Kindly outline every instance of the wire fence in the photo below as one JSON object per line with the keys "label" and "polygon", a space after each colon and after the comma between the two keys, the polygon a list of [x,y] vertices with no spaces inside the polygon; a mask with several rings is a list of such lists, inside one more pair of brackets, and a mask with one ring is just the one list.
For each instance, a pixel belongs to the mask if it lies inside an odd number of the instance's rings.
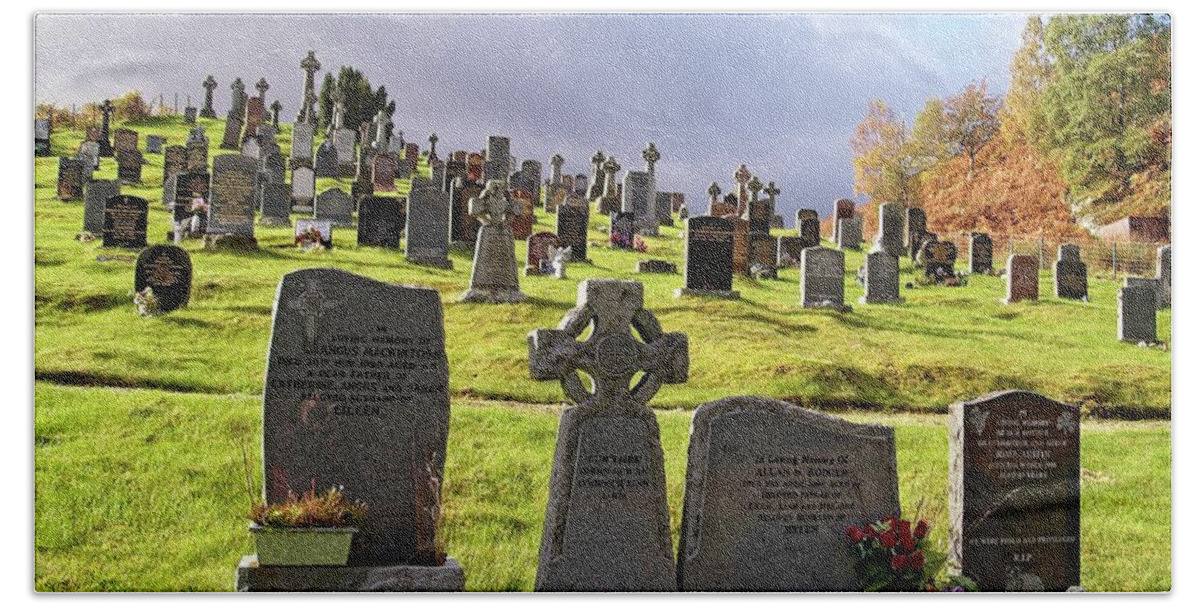
{"label": "wire fence", "polygon": [[[1157,251],[1159,247],[1170,243],[1120,242],[1105,242],[1093,237],[1065,239],[1027,235],[1006,235],[988,234],[993,242],[993,262],[996,269],[1004,268],[1008,255],[1031,255],[1037,257],[1041,269],[1052,270],[1058,255],[1058,247],[1064,243],[1079,246],[1081,260],[1088,265],[1089,275],[1116,279],[1127,276],[1153,276],[1157,271]],[[971,237],[970,233],[958,232],[939,234],[939,239],[952,241],[958,249],[960,259],[967,259]]]}

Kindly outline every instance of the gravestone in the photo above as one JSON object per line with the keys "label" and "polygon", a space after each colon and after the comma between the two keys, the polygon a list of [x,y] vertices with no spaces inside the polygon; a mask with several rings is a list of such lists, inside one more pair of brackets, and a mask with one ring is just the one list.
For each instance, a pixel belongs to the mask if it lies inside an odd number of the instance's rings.
{"label": "gravestone", "polygon": [[[450,417],[447,362],[442,307],[436,290],[391,285],[335,269],[301,269],[284,275],[276,295],[263,403],[263,470],[266,501],[275,502],[314,486],[319,489],[340,486],[348,499],[365,501],[369,515],[353,539],[347,566],[261,567],[244,557],[237,574],[237,589],[265,591],[461,591],[464,581],[461,567],[449,556],[440,566],[436,534]],[[347,370],[362,370],[363,380],[344,381]]]}
{"label": "gravestone", "polygon": [[93,180],[88,182],[84,200],[84,219],[83,230],[97,236],[101,235],[104,229],[106,203],[109,199],[120,195],[120,182],[116,180]]}
{"label": "gravestone", "polygon": [[933,277],[941,281],[955,276],[954,268],[957,255],[957,247],[951,242],[928,239],[922,248],[922,257],[924,264],[924,272],[926,277]]}
{"label": "gravestone", "polygon": [[969,250],[968,255],[970,262],[970,272],[974,274],[991,274],[993,271],[993,243],[988,234],[976,232],[972,232],[969,244]]}
{"label": "gravestone", "polygon": [[380,192],[396,192],[395,177],[396,162],[394,157],[385,153],[380,153],[375,155],[372,164],[372,177],[374,190]]}
{"label": "gravestone", "polygon": [[62,200],[78,199],[84,197],[84,168],[85,162],[80,160],[67,157],[60,157],[59,162],[57,181],[57,196]]}
{"label": "gravestone", "polygon": [[524,271],[526,276],[535,276],[543,274],[550,274],[550,272],[542,272],[543,265],[548,266],[550,258],[548,252],[549,247],[560,247],[560,241],[554,233],[546,232],[539,232],[529,236],[526,240],[527,250],[526,263]]}
{"label": "gravestone", "polygon": [[894,430],[887,426],[851,423],[835,417],[764,397],[738,396],[705,403],[695,411],[692,420],[677,569],[679,591],[861,591],[863,586],[843,532],[846,527],[900,515]]}
{"label": "gravestone", "polygon": [[804,246],[804,241],[801,237],[783,236],[777,239],[775,264],[778,266],[798,266],[800,261],[800,256]]}
{"label": "gravestone", "polygon": [[139,151],[139,133],[130,129],[124,128],[119,128],[113,131],[113,148],[114,152],[127,151]]}
{"label": "gravestone", "polygon": [[142,168],[144,161],[142,153],[137,150],[117,150],[115,153],[118,165],[118,179],[123,183],[134,185],[140,184]]}
{"label": "gravestone", "polygon": [[371,246],[398,249],[406,220],[404,201],[396,197],[368,196],[360,201],[357,232],[357,246]]}
{"label": "gravestone", "polygon": [[1156,268],[1156,276],[1159,283],[1159,308],[1163,309],[1171,307],[1171,245],[1162,246],[1157,249]]}
{"label": "gravestone", "polygon": [[195,124],[197,116],[197,108],[193,106],[185,107],[184,116],[184,120],[185,124]]}
{"label": "gravestone", "polygon": [[146,152],[153,154],[161,154],[164,145],[166,141],[165,137],[158,135],[147,135],[146,140]]}
{"label": "gravestone", "polygon": [[503,136],[493,136],[488,137],[486,152],[483,168],[484,172],[482,178],[485,182],[495,179],[506,180],[509,174],[510,138]]}
{"label": "gravestone", "polygon": [[85,141],[80,144],[76,154],[76,159],[84,161],[85,165],[85,171],[90,172],[99,168],[100,158],[99,144],[93,141]]}
{"label": "gravestone", "polygon": [[331,221],[337,227],[353,227],[354,223],[353,213],[354,209],[354,202],[348,194],[336,187],[332,187],[317,195],[314,204],[314,215],[315,219]]}
{"label": "gravestone", "polygon": [[309,167],[301,166],[292,169],[292,193],[293,205],[297,207],[307,208],[311,212],[311,208],[315,194],[315,173],[313,169]]}
{"label": "gravestone", "polygon": [[677,193],[663,192],[656,192],[654,203],[654,214],[659,226],[674,226],[674,221],[672,211],[672,206],[673,196]]}
{"label": "gravestone", "polygon": [[315,161],[315,177],[339,177],[339,172],[338,168],[339,162],[339,158],[337,149],[330,141],[326,140],[317,149]]}
{"label": "gravestone", "polygon": [[223,134],[222,141],[219,147],[223,149],[232,150],[237,150],[240,148],[239,143],[239,139],[243,124],[243,121],[240,115],[236,115],[231,111],[227,117]]}
{"label": "gravestone", "polygon": [[820,230],[820,224],[818,219],[812,218],[805,218],[799,221],[798,230],[801,245],[801,249],[819,246],[821,245]]}
{"label": "gravestone", "polygon": [[633,213],[627,212],[617,212],[610,215],[610,246],[622,249],[633,249],[635,232],[635,217]]}
{"label": "gravestone", "polygon": [[745,275],[749,275],[750,265],[750,241],[749,222],[739,217],[732,217],[731,215],[730,219],[733,229],[733,252],[732,257],[733,269],[736,274]]}
{"label": "gravestone", "polygon": [[951,574],[965,574],[977,583],[982,591],[1063,591],[1080,583],[1080,408],[1060,403],[1030,392],[1006,390],[950,406],[950,539],[949,562]]}
{"label": "gravestone", "polygon": [[208,144],[207,140],[201,140],[197,141],[189,140],[186,145],[186,170],[191,171],[207,171],[209,167],[208,154]]}
{"label": "gravestone", "polygon": [[[169,146],[164,150],[163,167],[163,184],[165,185],[168,179],[173,175],[183,172],[188,171],[187,158],[187,148],[184,146]],[[164,195],[164,203],[170,202],[169,196]]]}
{"label": "gravestone", "polygon": [[1078,245],[1062,244],[1058,250],[1058,258],[1055,262],[1053,276],[1055,293],[1055,297],[1080,300],[1088,300],[1088,287],[1087,266],[1080,258],[1080,249]]}
{"label": "gravestone", "polygon": [[35,120],[35,156],[42,157],[51,156],[51,142],[50,138],[51,130],[51,124],[49,120],[43,119]]}
{"label": "gravestone", "polygon": [[1123,341],[1153,343],[1157,343],[1157,286],[1153,284],[1133,282],[1126,278],[1125,285],[1119,289],[1117,300],[1118,338]]}
{"label": "gravestone", "polygon": [[404,148],[405,154],[405,162],[400,165],[402,176],[407,176],[417,172],[418,167],[419,155],[419,147],[414,143],[407,143]]}
{"label": "gravestone", "polygon": [[313,159],[312,152],[314,137],[314,125],[306,122],[297,122],[293,124],[290,160],[292,169],[302,166],[311,166]]}
{"label": "gravestone", "polygon": [[210,191],[210,206],[208,218],[208,234],[230,234],[248,237],[254,237],[255,205],[255,193],[257,189],[257,163],[255,159],[238,154],[227,154],[214,157]]}
{"label": "gravestone", "polygon": [[810,209],[797,209],[795,216],[795,225],[798,231],[799,231],[802,220],[808,219],[817,220],[819,223],[819,216],[816,210]]}
{"label": "gravestone", "polygon": [[469,201],[478,196],[483,190],[482,185],[459,178],[455,181],[451,190],[451,200],[450,219],[451,241],[457,244],[474,246],[480,225],[477,219],[471,216],[469,212]]}
{"label": "gravestone", "polygon": [[104,210],[103,247],[112,247],[134,249],[140,249],[146,247],[148,204],[144,198],[127,195],[117,195],[106,200]]}
{"label": "gravestone", "polygon": [[[211,200],[210,189],[210,174],[201,172],[182,172],[173,176],[169,183],[173,186],[171,200],[172,216],[173,222],[178,223],[190,219],[198,211],[192,207],[198,204],[206,204]],[[202,212],[203,220],[207,221],[207,214]]]}
{"label": "gravestone", "polygon": [[[449,192],[449,189],[445,186],[446,180],[446,163],[440,160],[436,160],[431,163],[431,180],[435,188],[442,192]],[[392,161],[391,163],[393,180],[397,163],[392,156]]]}
{"label": "gravestone", "polygon": [[843,250],[858,250],[861,248],[862,236],[862,217],[857,215],[850,218],[837,219],[836,240],[837,248]]}
{"label": "gravestone", "polygon": [[1006,279],[1006,296],[1000,303],[1009,304],[1028,300],[1037,301],[1039,297],[1039,267],[1037,257],[1030,255],[1010,255],[1007,262]]}
{"label": "gravestone", "polygon": [[736,299],[741,295],[732,289],[733,273],[733,222],[726,218],[707,216],[689,217],[685,223],[684,275],[686,285],[675,292],[675,296],[690,295],[703,295]]}
{"label": "gravestone", "polygon": [[878,210],[878,231],[874,247],[896,257],[905,254],[905,224],[906,214],[905,205],[898,203],[881,203]]}
{"label": "gravestone", "polygon": [[844,252],[837,250],[820,247],[806,248],[801,253],[800,299],[803,307],[829,307],[844,310]]}
{"label": "gravestone", "polygon": [[648,171],[627,171],[623,180],[621,204],[621,211],[633,214],[636,233],[657,236],[659,223],[654,205],[655,199],[653,177]]}
{"label": "gravestone", "polygon": [[590,211],[590,207],[575,194],[571,193],[565,202],[558,209],[556,216],[556,233],[562,246],[571,248],[571,261],[587,261],[587,253],[588,245],[587,236]]}
{"label": "gravestone", "polygon": [[292,204],[291,191],[287,184],[268,181],[260,184],[261,211],[262,215],[259,223],[265,226],[291,226],[290,214]]}
{"label": "gravestone", "polygon": [[257,137],[248,137],[243,141],[241,148],[241,153],[246,156],[256,159],[256,160],[261,159],[262,153],[262,147]]}
{"label": "gravestone", "polygon": [[645,274],[677,274],[678,270],[676,264],[664,260],[656,259],[650,259],[648,260],[642,260],[638,261],[635,267],[635,272]]}
{"label": "gravestone", "polygon": [[532,235],[533,227],[536,222],[533,199],[530,193],[523,189],[510,189],[509,195],[516,211],[510,221],[515,240],[523,241]]}
{"label": "gravestone", "polygon": [[[453,268],[452,262],[448,259],[449,240],[449,199],[447,194],[442,192],[427,179],[418,176],[413,178],[412,185],[408,198],[405,232],[405,258],[412,263],[433,266],[440,268]],[[480,262],[476,258],[476,266]],[[510,250],[512,245],[510,236]]]}
{"label": "gravestone", "polygon": [[[833,219],[833,227],[834,231],[833,240],[836,244],[841,242],[841,227],[840,222],[844,219],[850,219],[855,217],[855,204],[853,200],[843,198],[835,201],[835,213]],[[861,228],[858,240],[855,242],[861,241]],[[857,245],[853,248],[857,249]]]}
{"label": "gravestone", "polygon": [[158,302],[159,312],[168,312],[187,306],[190,296],[192,277],[192,265],[187,251],[174,245],[153,245],[143,250],[138,256],[135,268],[134,290],[136,294],[147,287],[151,288]]}
{"label": "gravestone", "polygon": [[899,265],[898,258],[883,251],[877,251],[865,255],[865,264],[866,270],[864,288],[865,292],[863,297],[858,301],[861,303],[890,303],[899,301]]}
{"label": "gravestone", "polygon": [[261,162],[260,171],[264,180],[271,183],[282,185],[286,183],[286,167],[282,158],[279,154],[272,152],[267,152],[261,158]]}
{"label": "gravestone", "polygon": [[256,137],[259,132],[259,126],[263,123],[264,107],[264,100],[260,97],[250,97],[246,99],[245,112],[245,127],[243,133],[243,141]]}
{"label": "gravestone", "polygon": [[490,180],[481,194],[470,200],[469,212],[480,221],[481,225],[476,243],[469,288],[459,299],[463,302],[504,303],[522,302],[527,299],[519,287],[510,217],[516,211],[505,195],[506,186],[504,180]]}
{"label": "gravestone", "polygon": [[[537,329],[528,335],[531,377],[536,380],[558,380],[574,405],[563,412],[558,433],[535,586],[536,591],[672,591],[676,589],[662,449],[657,419],[646,405],[663,383],[685,383],[688,372],[688,345],[685,333],[664,333],[653,314],[644,308],[642,284],[609,279],[590,279],[579,283],[576,307],[566,313],[557,330]],[[591,376],[595,392],[590,392],[580,379],[579,370]],[[640,372],[644,374],[636,386],[630,389],[632,378]],[[591,327],[587,341],[575,341]],[[631,325],[641,339],[633,338]]]}
{"label": "gravestone", "polygon": [[906,222],[905,241],[910,259],[915,259],[917,253],[923,243],[927,228],[927,217],[922,207],[909,207],[906,216]]}

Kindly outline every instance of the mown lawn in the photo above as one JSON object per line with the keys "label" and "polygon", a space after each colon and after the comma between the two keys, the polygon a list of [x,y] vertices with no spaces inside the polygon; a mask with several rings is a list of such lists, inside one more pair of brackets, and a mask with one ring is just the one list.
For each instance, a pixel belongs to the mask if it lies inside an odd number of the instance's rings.
{"label": "mown lawn", "polygon": [[[1083,585],[1092,590],[1160,590],[1170,588],[1171,311],[1159,312],[1159,337],[1168,347],[1141,348],[1116,340],[1115,282],[1093,275],[1090,303],[1055,300],[1049,273],[1042,273],[1042,302],[1004,306],[1002,278],[975,275],[964,288],[902,288],[902,305],[858,305],[862,289],[853,279],[863,253],[847,252],[846,299],[855,309],[843,314],[799,308],[797,270],[783,270],[778,280],[735,279],[742,300],[674,299],[682,276],[634,274],[636,260],[659,257],[682,265],[680,227],[664,228],[645,254],[604,248],[606,220],[592,213],[590,262],[570,265],[568,281],[522,276],[529,303],[501,306],[466,305],[455,300],[468,284],[472,252],[452,250],[453,270],[408,265],[401,252],[356,247],[353,229],[336,229],[332,252],[303,253],[293,248],[290,228],[257,228],[261,249],[253,254],[211,253],[188,241],[195,272],[190,306],[160,318],[140,319],[132,305],[134,251],[103,250],[97,241],[79,243],[83,203],[56,199],[57,157],[35,162],[35,587],[40,590],[230,590],[237,558],[248,551],[244,452],[258,475],[262,386],[274,293],[282,274],[304,267],[335,267],[386,281],[437,288],[444,304],[453,411],[444,490],[444,540],[465,569],[470,590],[531,590],[562,394],[558,383],[529,379],[526,334],[534,328],[553,327],[574,303],[578,279],[611,276],[645,283],[646,304],[666,330],[688,333],[691,364],[688,383],[664,387],[651,404],[660,411],[673,533],[678,534],[691,409],[733,393],[764,395],[895,427],[904,511],[935,521],[934,542],[946,541],[947,442],[944,415],[949,404],[995,390],[1020,388],[1079,405],[1088,413],[1083,432]],[[147,154],[142,187],[121,190],[150,200],[149,243],[163,242],[170,212],[160,203],[162,156]],[[182,144],[188,130],[175,120],[154,120],[131,127]],[[55,154],[73,154],[83,133],[60,130],[53,137]],[[220,153],[221,122],[202,119],[212,143],[210,157]],[[115,160],[105,159],[97,178],[116,178]],[[536,230],[553,231],[553,216],[538,214]],[[913,269],[902,260],[901,284],[914,281]],[[348,189],[347,180],[319,180],[318,192],[337,183]],[[284,125],[280,147],[290,150],[290,128]]]}

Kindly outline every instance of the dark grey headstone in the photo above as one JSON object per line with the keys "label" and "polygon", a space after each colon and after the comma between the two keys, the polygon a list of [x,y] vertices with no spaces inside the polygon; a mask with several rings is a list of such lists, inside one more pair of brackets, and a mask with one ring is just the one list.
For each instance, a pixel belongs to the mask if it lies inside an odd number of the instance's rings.
{"label": "dark grey headstone", "polygon": [[1126,285],[1118,290],[1117,302],[1118,338],[1123,341],[1153,343],[1157,342],[1157,284],[1133,283],[1130,279],[1126,279]]}
{"label": "dark grey headstone", "polygon": [[1053,275],[1055,293],[1056,297],[1081,300],[1088,298],[1088,288],[1087,265],[1080,259],[1080,248],[1076,245],[1064,244],[1059,247],[1057,262],[1055,262]]}
{"label": "dark grey headstone", "polygon": [[158,135],[147,135],[146,140],[146,153],[161,154],[164,145],[166,141],[165,137]]}
{"label": "dark grey headstone", "polygon": [[927,230],[927,220],[925,212],[922,207],[908,207],[906,215],[906,226],[905,243],[907,247],[910,258],[915,259],[917,252],[924,240],[924,236]]}
{"label": "dark grey headstone", "polygon": [[685,285],[681,293],[701,293],[728,294],[732,297],[737,293],[732,291],[733,262],[733,224],[729,219],[709,216],[696,216],[686,219],[684,262]]}
{"label": "dark grey headstone", "polygon": [[131,184],[140,184],[142,168],[145,163],[144,157],[140,151],[135,150],[117,150],[115,153],[118,165],[118,178],[122,183]]}
{"label": "dark grey headstone", "polygon": [[630,212],[618,212],[610,215],[610,244],[614,247],[625,249],[632,249],[634,245],[635,227],[635,215]]}
{"label": "dark grey headstone", "polygon": [[677,274],[678,270],[676,264],[664,260],[654,259],[637,261],[635,272],[646,274]]}
{"label": "dark grey headstone", "polygon": [[561,246],[571,248],[571,261],[586,261],[588,245],[587,239],[590,208],[585,204],[562,204],[556,212],[556,234],[560,240]]}
{"label": "dark grey headstone", "polygon": [[804,240],[800,237],[786,236],[782,236],[777,239],[777,247],[775,264],[778,266],[798,266],[800,261],[800,256],[803,249]]}
{"label": "dark grey headstone", "polygon": [[1027,300],[1037,301],[1039,297],[1039,267],[1037,257],[1030,255],[1014,255],[1009,256],[1006,272],[1006,296],[1001,303],[1009,304]]}
{"label": "dark grey headstone", "polygon": [[88,183],[85,195],[84,210],[84,221],[83,230],[97,236],[101,234],[104,228],[104,215],[105,205],[108,199],[120,195],[120,184],[118,180],[93,180]]}
{"label": "dark grey headstone", "polygon": [[354,202],[349,195],[339,188],[333,187],[324,191],[317,196],[314,203],[314,215],[315,219],[332,221],[336,227],[350,227],[354,225],[353,213],[354,209]]}
{"label": "dark grey headstone", "polygon": [[993,243],[988,234],[984,233],[972,232],[969,244],[969,250],[968,254],[971,273],[990,274],[993,270]]}
{"label": "dark grey headstone", "polygon": [[480,194],[483,189],[482,185],[464,180],[457,180],[451,185],[450,236],[451,241],[456,243],[473,245],[476,241],[480,224],[469,212],[469,201]]}
{"label": "dark grey headstone", "polygon": [[209,167],[208,158],[208,142],[205,138],[204,140],[189,140],[186,145],[186,170],[191,171],[207,171]]}
{"label": "dark grey headstone", "polygon": [[1159,282],[1160,291],[1159,298],[1159,308],[1167,308],[1171,307],[1171,271],[1172,267],[1171,262],[1171,244],[1157,248],[1157,256],[1156,275]]}
{"label": "dark grey headstone", "polygon": [[376,154],[372,162],[372,175],[374,190],[381,192],[393,192],[396,190],[395,183],[395,177],[396,161],[394,157],[388,154]]}
{"label": "dark grey headstone", "polygon": [[897,257],[904,254],[906,210],[904,205],[900,203],[881,203],[878,210],[879,218],[878,231],[874,247]]}
{"label": "dark grey headstone", "polygon": [[273,152],[262,155],[260,170],[265,180],[271,183],[282,185],[286,183],[286,171],[285,164],[281,156]]}
{"label": "dark grey headstone", "polygon": [[[800,298],[803,307],[817,307],[828,306],[840,308],[844,306],[844,255],[843,251],[818,247],[814,247],[802,250],[801,257]],[[839,236],[845,236],[845,223]]]}
{"label": "dark grey headstone", "polygon": [[184,122],[187,124],[193,124],[196,122],[197,114],[197,108],[193,106],[189,106],[185,108],[184,115]]}
{"label": "dark grey headstone", "polygon": [[821,245],[820,230],[820,224],[818,219],[814,218],[804,218],[799,221],[798,228],[799,237],[801,244],[801,249],[819,246]]}
{"label": "dark grey headstone", "polygon": [[866,274],[864,287],[866,292],[859,302],[866,303],[887,303],[899,301],[899,267],[898,258],[884,251],[877,251],[865,255]]}
{"label": "dark grey headstone", "polygon": [[654,206],[655,216],[660,226],[674,226],[674,219],[672,213],[672,202],[674,193],[666,192],[655,192],[655,202]]}
{"label": "dark grey headstone", "polygon": [[693,414],[677,570],[680,591],[855,591],[864,588],[843,531],[846,527],[900,515],[894,430],[886,426],[853,423],[776,400],[748,396],[727,398],[701,405]]}
{"label": "dark grey headstone", "polygon": [[291,153],[290,155],[293,160],[306,160],[311,161],[314,136],[314,125],[304,122],[293,123]]}
{"label": "dark grey headstone", "polygon": [[330,141],[326,140],[317,148],[314,167],[316,177],[338,177],[339,156],[336,148]]}
{"label": "dark grey headstone", "polygon": [[340,485],[348,498],[364,500],[370,513],[353,540],[349,566],[432,565],[449,423],[448,368],[440,298],[435,290],[391,285],[334,269],[303,269],[283,276],[276,297],[263,403],[263,439],[265,492],[267,501],[282,501],[290,491],[300,493],[314,485],[318,490]]}
{"label": "dark grey headstone", "polygon": [[66,157],[60,157],[59,162],[57,185],[57,195],[62,200],[78,199],[84,197],[84,188],[85,182],[84,169],[85,161]]}
{"label": "dark grey headstone", "polygon": [[172,186],[172,198],[171,202],[173,213],[173,221],[178,222],[187,219],[194,215],[193,205],[198,199],[206,203],[211,200],[210,187],[210,174],[201,172],[182,172],[173,176],[169,182]]}
{"label": "dark grey headstone", "polygon": [[1007,390],[950,406],[950,571],[971,577],[983,591],[1061,591],[1080,584],[1080,408],[1057,402],[1029,392]]}
{"label": "dark grey headstone", "polygon": [[837,220],[837,235],[836,242],[838,249],[845,250],[851,249],[856,250],[861,249],[862,235],[862,217],[858,215]]}
{"label": "dark grey headstone", "polygon": [[151,288],[158,302],[159,312],[169,312],[186,306],[189,301],[192,281],[192,265],[187,251],[174,245],[154,245],[143,250],[138,256],[135,269],[134,292],[140,292],[147,287]]}
{"label": "dark grey headstone", "polygon": [[659,222],[654,205],[654,184],[651,175],[644,171],[627,171],[623,180],[621,207],[621,212],[632,213],[636,231],[642,234],[657,235]]}
{"label": "dark grey headstone", "polygon": [[262,217],[260,223],[267,226],[291,226],[290,214],[292,203],[290,188],[287,184],[268,182],[260,184],[260,192]]}
{"label": "dark grey headstone", "polygon": [[109,198],[105,201],[103,235],[103,247],[138,249],[146,247],[147,243],[146,239],[148,208],[148,202],[143,198],[127,195],[117,195]]}
{"label": "dark grey headstone", "polygon": [[449,195],[439,190],[429,180],[418,177],[412,180],[412,188],[408,196],[407,212],[405,219],[405,257],[409,262],[445,268],[451,268],[452,264],[448,257],[449,243]]}
{"label": "dark grey headstone", "polygon": [[360,201],[357,234],[357,246],[371,246],[398,249],[406,221],[405,206],[402,199],[395,197],[369,196]]}
{"label": "dark grey headstone", "polygon": [[255,207],[255,195],[257,183],[257,163],[255,159],[238,154],[225,154],[213,158],[213,167],[210,190],[210,205],[208,221],[208,234],[231,234],[251,237],[254,235]]}
{"label": "dark grey headstone", "polygon": [[957,248],[951,241],[941,241],[934,239],[928,239],[922,247],[922,258],[924,265],[924,274],[928,277],[934,277],[940,280],[955,276],[955,265],[957,257]]}

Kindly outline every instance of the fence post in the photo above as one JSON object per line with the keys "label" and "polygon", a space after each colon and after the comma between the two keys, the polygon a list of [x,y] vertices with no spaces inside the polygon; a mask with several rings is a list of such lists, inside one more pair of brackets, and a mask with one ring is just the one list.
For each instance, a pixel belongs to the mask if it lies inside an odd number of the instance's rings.
{"label": "fence post", "polygon": [[1039,237],[1038,242],[1038,255],[1039,269],[1045,269],[1044,256],[1044,238]]}
{"label": "fence post", "polygon": [[1115,241],[1112,244],[1111,254],[1112,264],[1112,277],[1114,281],[1117,279],[1117,245]]}

